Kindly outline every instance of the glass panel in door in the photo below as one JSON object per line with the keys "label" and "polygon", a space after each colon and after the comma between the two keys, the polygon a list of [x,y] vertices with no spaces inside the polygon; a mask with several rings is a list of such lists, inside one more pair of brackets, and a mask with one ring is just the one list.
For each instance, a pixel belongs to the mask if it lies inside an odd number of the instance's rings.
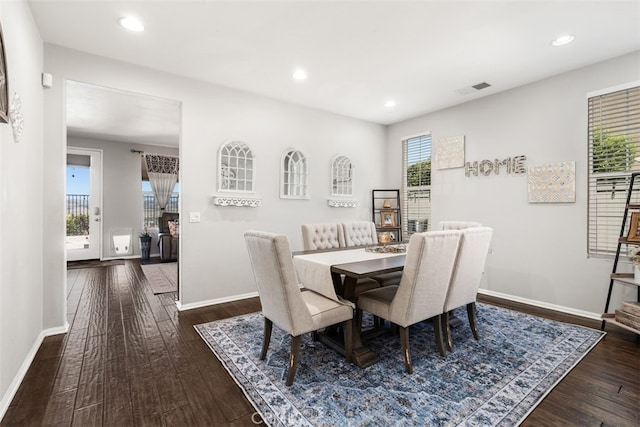
{"label": "glass panel in door", "polygon": [[101,211],[100,200],[100,177],[101,155],[100,151],[84,149],[68,148],[67,153],[66,188],[66,233],[65,242],[68,261],[76,260],[99,259],[101,238],[100,215]]}

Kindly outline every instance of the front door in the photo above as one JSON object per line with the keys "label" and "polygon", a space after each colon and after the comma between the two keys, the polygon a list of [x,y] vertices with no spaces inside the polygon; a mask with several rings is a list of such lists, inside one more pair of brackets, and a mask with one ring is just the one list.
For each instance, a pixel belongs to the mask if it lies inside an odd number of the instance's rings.
{"label": "front door", "polygon": [[102,174],[102,150],[97,150],[67,147],[66,193],[66,235],[65,239],[67,256],[67,260],[72,261],[80,260],[101,259],[102,228],[101,224],[102,202],[101,190]]}

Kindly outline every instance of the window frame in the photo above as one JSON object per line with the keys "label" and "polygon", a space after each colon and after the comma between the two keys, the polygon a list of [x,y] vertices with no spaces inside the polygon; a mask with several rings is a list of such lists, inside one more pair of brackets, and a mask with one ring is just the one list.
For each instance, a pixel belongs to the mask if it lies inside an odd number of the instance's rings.
{"label": "window frame", "polygon": [[[640,104],[635,104],[635,110],[627,103],[640,101],[640,80],[588,93],[586,98],[587,132],[587,257],[610,258],[614,257],[617,251],[618,240],[621,232],[625,232],[626,225],[622,224],[628,188],[631,174],[640,171],[640,162],[633,160],[640,155]],[[598,154],[594,154],[596,141],[603,141],[602,135],[610,135],[616,138],[624,137],[624,142],[617,142],[625,145],[623,154],[609,156],[603,152],[606,148],[598,148]],[[622,117],[610,110],[604,114],[602,108],[610,107],[612,103],[616,105],[628,104],[622,113],[631,118],[625,121],[625,126],[614,125],[614,120]],[[625,163],[625,170],[594,172],[596,165],[606,161]],[[640,196],[635,191],[631,199],[631,203],[640,203]],[[624,102],[615,101],[616,97],[625,98]],[[601,111],[595,111],[599,106]],[[621,94],[627,92],[626,96]]]}
{"label": "window frame", "polygon": [[[405,239],[409,239],[411,235],[417,232],[430,230],[432,223],[431,213],[432,209],[431,202],[431,183],[433,168],[433,155],[434,151],[433,138],[431,131],[424,131],[401,138],[402,150],[402,180],[401,195],[403,218],[403,235]],[[408,186],[408,170],[411,165],[423,162],[430,161],[429,180],[429,184],[425,185],[412,186]],[[409,147],[410,140],[428,139],[428,147],[423,148],[428,154],[428,158],[421,158],[411,163],[409,159],[410,152]],[[428,207],[422,208],[418,205],[418,219],[412,218],[414,209],[411,210],[410,197],[413,193],[416,205],[419,199],[427,199]],[[418,226],[426,220],[426,227],[423,228]]]}

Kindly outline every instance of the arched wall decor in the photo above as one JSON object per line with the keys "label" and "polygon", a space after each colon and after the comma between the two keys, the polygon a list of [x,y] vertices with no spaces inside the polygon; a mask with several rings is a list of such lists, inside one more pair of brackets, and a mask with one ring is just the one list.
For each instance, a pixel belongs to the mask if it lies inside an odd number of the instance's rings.
{"label": "arched wall decor", "polygon": [[229,191],[233,192],[250,193],[254,193],[254,156],[252,151],[248,145],[243,142],[234,140],[226,143],[220,149],[218,157],[218,191],[225,192]]}
{"label": "arched wall decor", "polygon": [[309,178],[308,163],[306,156],[300,150],[293,148],[288,148],[282,156],[281,163],[280,197],[288,199],[310,199],[308,182]]}
{"label": "arched wall decor", "polygon": [[218,206],[257,207],[261,205],[261,199],[249,195],[255,194],[255,157],[250,147],[244,142],[237,140],[231,140],[222,145],[218,153],[217,169],[218,191],[220,195],[214,196],[214,204]]}
{"label": "arched wall decor", "polygon": [[331,196],[327,204],[332,207],[359,207],[359,201],[348,199],[345,197],[352,197],[354,193],[354,168],[352,162],[347,156],[341,155],[336,155],[332,161],[331,166]]}

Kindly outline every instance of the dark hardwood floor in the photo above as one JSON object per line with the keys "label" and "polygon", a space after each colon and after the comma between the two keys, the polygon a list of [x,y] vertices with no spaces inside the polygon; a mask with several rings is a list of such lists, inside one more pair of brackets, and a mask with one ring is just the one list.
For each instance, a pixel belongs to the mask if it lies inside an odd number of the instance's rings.
{"label": "dark hardwood floor", "polygon": [[[154,295],[144,280],[139,261],[132,260],[124,265],[68,270],[68,304],[70,333],[46,338],[0,425],[153,426],[253,426],[256,418],[252,407],[236,384],[193,329],[193,325],[260,310],[257,298],[182,312],[177,312],[173,294]],[[610,326],[608,335],[553,390],[524,422],[524,426],[574,425],[579,426],[640,426],[640,352],[636,335]],[[493,298],[481,297],[482,301],[558,320],[598,328],[600,323]]]}

